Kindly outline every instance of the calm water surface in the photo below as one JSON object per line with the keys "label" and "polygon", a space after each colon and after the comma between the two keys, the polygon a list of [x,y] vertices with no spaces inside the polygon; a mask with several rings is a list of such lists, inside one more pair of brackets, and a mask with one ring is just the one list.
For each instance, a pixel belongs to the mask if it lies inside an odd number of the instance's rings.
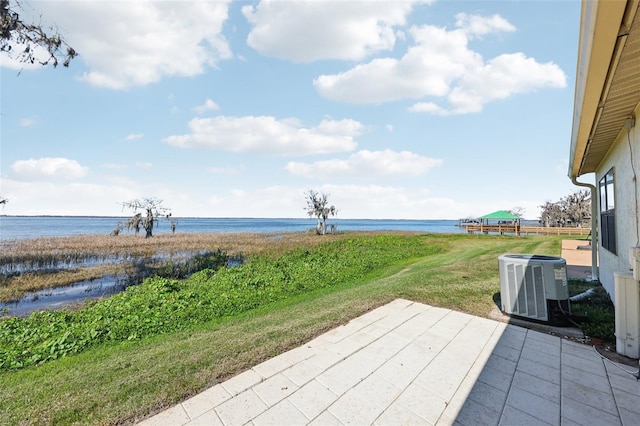
{"label": "calm water surface", "polygon": [[[0,240],[23,239],[91,234],[109,234],[119,222],[126,221],[130,217],[47,216],[0,216]],[[263,233],[284,232],[303,232],[315,226],[315,219],[281,218],[268,219],[258,218],[173,218],[176,222],[176,233],[247,232]],[[328,225],[335,224],[338,231],[374,231],[378,230],[415,231],[429,233],[457,233],[464,232],[464,228],[458,227],[458,220],[384,220],[362,219],[336,219],[327,221]],[[154,230],[154,234],[171,233],[170,223],[163,219]],[[123,230],[123,235],[128,232]]]}

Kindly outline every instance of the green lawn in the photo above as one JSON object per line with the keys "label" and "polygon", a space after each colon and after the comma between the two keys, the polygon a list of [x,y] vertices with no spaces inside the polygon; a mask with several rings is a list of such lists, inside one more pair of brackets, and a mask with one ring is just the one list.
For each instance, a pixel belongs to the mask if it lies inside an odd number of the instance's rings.
{"label": "green lawn", "polygon": [[[328,285],[301,287],[289,297],[274,297],[273,301],[238,313],[132,340],[107,341],[87,347],[83,352],[33,366],[0,372],[0,424],[131,424],[172,405],[280,353],[293,348],[334,327],[397,298],[404,298],[486,317],[494,307],[493,296],[499,290],[498,255],[509,252],[560,255],[561,239],[557,237],[516,237],[452,235],[433,235],[397,237],[421,241],[423,255],[375,261],[380,256],[377,250],[359,251],[355,257],[371,267],[358,276],[348,276]],[[342,245],[336,260],[351,257],[350,246]],[[272,257],[270,262],[278,262],[279,257]]]}

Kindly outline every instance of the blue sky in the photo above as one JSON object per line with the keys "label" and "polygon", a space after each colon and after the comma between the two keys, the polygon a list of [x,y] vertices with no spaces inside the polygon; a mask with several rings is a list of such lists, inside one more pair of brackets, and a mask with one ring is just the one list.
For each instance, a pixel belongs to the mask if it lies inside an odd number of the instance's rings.
{"label": "blue sky", "polygon": [[121,202],[155,196],[178,217],[305,217],[305,192],[311,189],[328,194],[340,218],[449,219],[476,217],[499,209],[524,208],[524,218],[537,219],[540,205],[577,191],[567,176],[580,13],[580,1],[282,1],[236,2],[212,1],[49,1],[23,2],[24,12],[55,26],[80,55],[68,68],[30,67],[1,56],[1,109],[0,194],[9,200],[0,213],[11,215],[128,215]]}

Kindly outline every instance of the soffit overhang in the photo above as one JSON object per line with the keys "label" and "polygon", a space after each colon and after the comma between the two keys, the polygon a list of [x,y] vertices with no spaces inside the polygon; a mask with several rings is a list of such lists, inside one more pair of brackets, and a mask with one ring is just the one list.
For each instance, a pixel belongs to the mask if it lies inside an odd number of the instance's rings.
{"label": "soffit overhang", "polygon": [[581,15],[579,45],[570,158],[569,177],[575,177],[588,173],[595,172],[621,131],[625,130],[625,120],[632,116],[640,100],[640,17],[637,12],[639,0],[619,1],[583,1]]}

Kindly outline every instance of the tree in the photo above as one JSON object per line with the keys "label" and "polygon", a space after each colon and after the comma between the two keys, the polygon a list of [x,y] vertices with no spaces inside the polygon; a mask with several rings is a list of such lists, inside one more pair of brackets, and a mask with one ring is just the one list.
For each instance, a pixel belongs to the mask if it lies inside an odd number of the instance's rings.
{"label": "tree", "polygon": [[582,190],[569,195],[565,197],[560,201],[566,216],[568,223],[578,226],[582,226],[583,223],[591,221],[591,206],[590,191],[586,190]]}
{"label": "tree", "polygon": [[141,213],[138,213],[124,223],[124,226],[129,230],[133,229],[135,231],[135,235],[138,235],[142,224],[142,217]]}
{"label": "tree", "polygon": [[560,227],[569,226],[581,226],[591,220],[591,204],[590,193],[587,189],[582,191],[578,191],[562,198],[556,202],[546,201],[544,205],[538,206],[541,207],[540,223],[544,226],[556,226]]}
{"label": "tree", "polygon": [[318,193],[310,189],[307,193],[305,193],[307,204],[306,210],[310,218],[316,216],[317,222],[316,231],[318,235],[326,235],[326,222],[329,216],[336,216],[337,210],[334,205],[328,206],[328,194]]}
{"label": "tree", "polygon": [[[64,67],[68,67],[71,60],[75,58],[78,54],[60,35],[54,27],[44,28],[38,24],[30,24],[23,21],[16,10],[24,11],[21,4],[16,0],[13,9],[9,0],[0,0],[0,51],[6,54],[11,58],[23,63],[33,64],[37,62],[44,66],[50,64],[56,67],[61,59]],[[36,59],[38,47],[44,49],[50,56],[45,60]],[[19,50],[14,48],[20,46]]]}
{"label": "tree", "polygon": [[162,206],[162,200],[154,198],[144,198],[128,201],[122,203],[123,207],[133,209],[135,213],[139,210],[144,210],[147,216],[143,217],[141,213],[137,213],[124,224],[130,229],[134,228],[137,234],[141,226],[145,229],[146,233],[145,238],[153,237],[152,232],[155,223],[161,218],[168,218],[171,216],[170,209]]}
{"label": "tree", "polygon": [[507,212],[515,215],[521,217],[523,217],[524,213],[527,210],[523,207],[519,206],[516,206],[509,210],[507,210]]}
{"label": "tree", "polygon": [[547,200],[544,205],[538,206],[542,208],[541,214],[539,220],[542,225],[546,227],[557,226],[563,226],[563,215],[559,203],[553,203]]}

